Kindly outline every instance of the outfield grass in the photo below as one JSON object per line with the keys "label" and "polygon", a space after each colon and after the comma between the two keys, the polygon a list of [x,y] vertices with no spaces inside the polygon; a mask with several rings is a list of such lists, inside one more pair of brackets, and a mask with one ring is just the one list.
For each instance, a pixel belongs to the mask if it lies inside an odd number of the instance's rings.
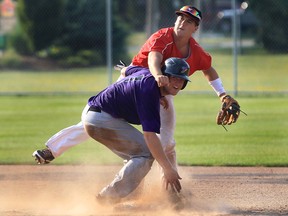
{"label": "outfield grass", "polygon": [[[225,131],[222,127],[215,124],[215,116],[221,104],[200,72],[196,72],[191,78],[192,82],[186,88],[183,93],[175,98],[175,104],[177,112],[177,125],[175,137],[177,142],[178,159],[181,164],[194,165],[283,166],[288,166],[288,149],[287,120],[288,106],[287,97],[288,87],[287,65],[288,55],[267,55],[260,54],[239,56],[238,85],[239,94],[238,99],[243,110],[248,113],[248,117],[241,115],[238,123],[228,127],[229,132]],[[79,122],[82,109],[89,96],[105,88],[108,84],[107,70],[103,67],[96,68],[55,71],[27,72],[19,71],[0,71],[0,99],[1,103],[0,110],[1,127],[0,134],[0,164],[32,164],[31,154],[35,149],[44,147],[44,142],[54,134],[63,128]],[[122,161],[101,145],[90,140],[72,149],[57,160],[54,164],[104,163],[108,164],[115,163],[121,163]],[[213,57],[213,66],[217,69],[228,93],[233,90],[232,56],[216,53]],[[113,72],[113,81],[117,80],[120,72]],[[210,94],[199,94],[203,92],[210,92]]]}
{"label": "outfield grass", "polygon": [[[29,72],[17,71],[0,71],[0,94],[58,93],[83,93],[99,91],[106,87],[109,82],[107,69],[104,67],[95,67],[95,68],[54,71]],[[267,55],[259,54],[257,55],[247,55],[239,56],[238,65],[238,88],[239,92],[251,92],[288,93],[288,78],[287,74],[288,68],[288,55]],[[226,90],[231,93],[234,89],[232,55],[224,55],[216,53],[213,57],[213,65],[219,74],[224,84]],[[196,72],[191,78],[192,82],[187,87],[184,91],[203,92],[211,92],[211,88],[203,77],[202,72]],[[112,71],[112,81],[116,81],[119,75],[119,71]]]}
{"label": "outfield grass", "polygon": [[177,122],[176,139],[178,143],[177,148],[180,163],[190,165],[197,165],[256,166],[288,166],[288,149],[287,142],[288,138],[287,131],[288,122],[286,121],[287,117],[288,106],[287,97],[263,97],[247,96],[237,98],[241,104],[241,108],[249,115],[247,116],[241,114],[237,123],[227,127],[228,133],[220,126],[215,126],[215,111],[219,106],[218,102],[207,96],[198,96],[185,95],[176,98]]}
{"label": "outfield grass", "polygon": [[[177,114],[177,125],[175,137],[177,142],[178,162],[183,165],[199,165],[258,166],[288,166],[287,125],[288,101],[286,96],[241,96],[237,98],[241,104],[241,108],[248,113],[248,116],[241,115],[238,123],[227,127],[228,133],[222,127],[215,124],[215,117],[220,104],[217,98],[211,95],[199,95],[183,93],[174,98]],[[44,142],[57,131],[63,128],[79,122],[82,109],[90,95],[82,95],[10,96],[1,96],[0,117],[1,121],[0,140],[0,164],[33,164],[32,153],[35,149],[44,147]],[[122,161],[99,143],[90,140],[71,149],[55,161],[54,164],[107,164],[122,163]]]}

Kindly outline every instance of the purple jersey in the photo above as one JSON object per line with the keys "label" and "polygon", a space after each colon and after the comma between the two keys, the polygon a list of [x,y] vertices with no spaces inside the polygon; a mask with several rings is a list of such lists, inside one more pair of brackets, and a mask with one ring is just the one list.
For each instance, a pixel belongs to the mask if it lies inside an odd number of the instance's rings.
{"label": "purple jersey", "polygon": [[160,96],[161,98],[160,90],[154,78],[150,72],[147,68],[142,68],[139,71],[139,67],[130,67],[127,69],[130,75],[115,83],[109,86],[105,89],[95,96],[91,97],[88,102],[89,106],[97,107],[111,115],[116,118],[121,118],[132,124],[141,124],[143,131],[151,132],[160,133]]}

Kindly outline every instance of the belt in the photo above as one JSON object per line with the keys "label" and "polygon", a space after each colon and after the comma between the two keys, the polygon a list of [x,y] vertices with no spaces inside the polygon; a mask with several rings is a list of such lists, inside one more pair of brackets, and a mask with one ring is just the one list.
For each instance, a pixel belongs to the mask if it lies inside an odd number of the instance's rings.
{"label": "belt", "polygon": [[98,107],[90,106],[88,110],[89,111],[91,111],[101,113],[101,109]]}

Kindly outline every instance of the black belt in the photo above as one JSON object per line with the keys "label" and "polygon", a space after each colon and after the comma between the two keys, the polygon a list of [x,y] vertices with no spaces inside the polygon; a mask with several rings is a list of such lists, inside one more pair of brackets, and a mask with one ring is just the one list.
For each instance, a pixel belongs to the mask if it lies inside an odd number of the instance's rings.
{"label": "black belt", "polygon": [[96,112],[101,113],[101,109],[98,107],[90,106],[88,110],[88,111],[92,111]]}

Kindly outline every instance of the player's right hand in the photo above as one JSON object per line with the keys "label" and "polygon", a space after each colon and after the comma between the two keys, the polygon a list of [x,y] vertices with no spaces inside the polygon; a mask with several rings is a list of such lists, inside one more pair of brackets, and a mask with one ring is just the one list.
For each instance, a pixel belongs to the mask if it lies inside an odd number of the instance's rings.
{"label": "player's right hand", "polygon": [[167,76],[163,75],[157,75],[155,79],[158,84],[159,87],[165,86],[169,84],[169,78]]}

